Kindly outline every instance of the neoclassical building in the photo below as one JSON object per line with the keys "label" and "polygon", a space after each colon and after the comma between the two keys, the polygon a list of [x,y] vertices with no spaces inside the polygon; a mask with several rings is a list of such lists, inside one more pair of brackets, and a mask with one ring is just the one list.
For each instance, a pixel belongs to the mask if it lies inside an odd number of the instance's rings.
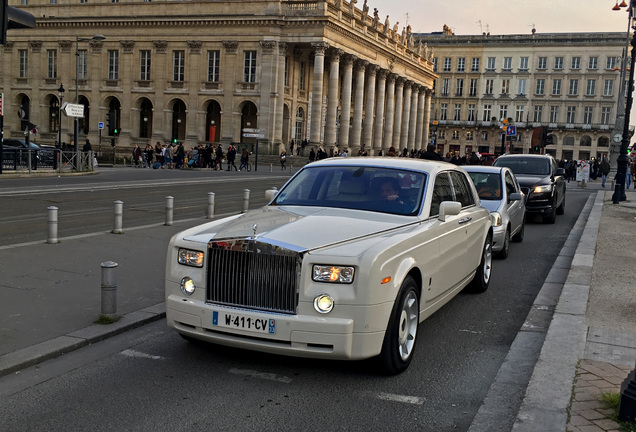
{"label": "neoclassical building", "polygon": [[[502,140],[501,119],[508,119],[508,124],[516,126],[517,138],[512,141],[512,152],[533,153],[532,132],[536,127],[545,126],[551,130],[556,142],[544,150],[558,158],[570,159],[588,159],[608,154],[617,119],[617,103],[621,87],[621,59],[628,40],[626,33],[581,33],[541,34],[534,32],[522,35],[455,35],[446,26],[441,33],[417,34],[415,38],[434,51],[434,70],[439,76],[435,83],[431,120],[436,126],[436,142],[440,152],[458,151],[462,154],[468,151],[478,151],[482,153],[500,153]],[[618,129],[622,132],[622,117]],[[510,151],[506,140],[505,149]]]}
{"label": "neoclassical building", "polygon": [[116,148],[124,150],[145,143],[183,141],[186,147],[211,142],[259,142],[260,151],[277,153],[292,140],[306,140],[313,146],[348,148],[354,153],[362,146],[372,154],[382,149],[420,149],[427,141],[434,73],[431,53],[414,39],[409,28],[401,28],[387,16],[381,20],[377,9],[370,13],[367,1],[319,0],[297,1],[263,0],[177,1],[155,0],[132,0],[125,3],[114,0],[9,0],[10,4],[36,16],[36,28],[9,31],[7,44],[0,48],[0,88],[5,97],[5,137],[22,137],[29,121],[37,126],[37,134],[30,139],[45,144],[74,141],[73,119],[60,115],[60,102],[84,104],[84,118],[79,119],[78,141],[110,142],[108,129],[98,130],[98,124],[109,119],[119,131]]}

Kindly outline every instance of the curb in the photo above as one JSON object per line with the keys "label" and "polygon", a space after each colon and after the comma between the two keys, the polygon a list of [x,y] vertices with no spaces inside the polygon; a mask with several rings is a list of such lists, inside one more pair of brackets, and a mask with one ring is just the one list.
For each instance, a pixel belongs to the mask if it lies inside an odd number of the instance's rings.
{"label": "curb", "polygon": [[0,377],[7,375],[89,345],[112,337],[152,322],[165,318],[165,303],[161,303],[123,315],[117,322],[106,325],[96,324],[20,350],[0,356]]}

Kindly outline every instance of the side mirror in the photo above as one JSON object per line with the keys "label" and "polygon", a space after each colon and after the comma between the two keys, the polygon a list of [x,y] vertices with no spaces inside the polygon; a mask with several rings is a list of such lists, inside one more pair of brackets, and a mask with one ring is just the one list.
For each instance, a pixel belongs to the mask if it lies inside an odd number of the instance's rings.
{"label": "side mirror", "polygon": [[509,201],[513,201],[522,200],[523,198],[522,194],[520,193],[511,193],[509,196]]}
{"label": "side mirror", "polygon": [[556,172],[556,176],[565,176],[566,174],[565,169],[563,168],[557,168]]}
{"label": "side mirror", "polygon": [[441,222],[445,222],[447,216],[451,216],[459,214],[461,210],[461,203],[454,201],[443,201],[440,205],[438,218]]}

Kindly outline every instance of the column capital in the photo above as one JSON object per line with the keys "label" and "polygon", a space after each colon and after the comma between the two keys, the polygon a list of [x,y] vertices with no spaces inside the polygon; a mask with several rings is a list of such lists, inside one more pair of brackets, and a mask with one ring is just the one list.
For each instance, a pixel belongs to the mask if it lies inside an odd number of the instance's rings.
{"label": "column capital", "polygon": [[275,48],[277,44],[276,41],[270,40],[261,40],[259,43],[263,54],[273,54]]}
{"label": "column capital", "polygon": [[376,76],[377,73],[379,69],[379,66],[375,64],[371,64],[367,63],[367,71],[366,71],[369,76]]}
{"label": "column capital", "polygon": [[395,74],[393,73],[389,73],[387,70],[386,80],[391,84],[395,84],[396,80],[399,77]]}
{"label": "column capital", "polygon": [[360,59],[356,59],[354,63],[354,68],[356,72],[359,72],[360,70],[365,71],[367,66],[369,63],[368,61]]}
{"label": "column capital", "polygon": [[377,79],[382,80],[386,80],[389,74],[389,71],[385,69],[381,69],[378,65],[377,70]]}
{"label": "column capital", "polygon": [[346,67],[352,66],[354,61],[356,58],[354,55],[350,54],[346,54],[342,57],[341,61],[344,65]]}
{"label": "column capital", "polygon": [[326,55],[330,61],[340,61],[341,57],[345,54],[345,51],[341,49],[335,48],[331,48],[327,51]]}
{"label": "column capital", "polygon": [[279,50],[279,54],[283,55],[287,55],[288,47],[287,43],[283,42],[279,42],[278,45]]}
{"label": "column capital", "polygon": [[314,54],[317,55],[324,56],[326,51],[329,47],[329,44],[325,42],[313,42],[312,41],[311,46],[314,51]]}
{"label": "column capital", "polygon": [[407,89],[412,89],[416,84],[412,81],[405,78],[404,81],[404,88]]}
{"label": "column capital", "polygon": [[407,81],[407,79],[403,77],[399,76],[396,76],[396,86],[400,87],[404,87],[404,86]]}

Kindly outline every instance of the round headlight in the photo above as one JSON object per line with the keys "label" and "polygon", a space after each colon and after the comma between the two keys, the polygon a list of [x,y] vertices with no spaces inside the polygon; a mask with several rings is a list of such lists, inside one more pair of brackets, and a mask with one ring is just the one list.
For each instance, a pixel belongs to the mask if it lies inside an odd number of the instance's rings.
{"label": "round headlight", "polygon": [[181,289],[184,294],[189,295],[193,294],[196,289],[196,287],[194,281],[189,277],[184,277],[181,281]]}
{"label": "round headlight", "polygon": [[316,296],[314,300],[314,307],[316,311],[323,314],[328,313],[333,309],[334,303],[334,299],[327,294],[321,294]]}

